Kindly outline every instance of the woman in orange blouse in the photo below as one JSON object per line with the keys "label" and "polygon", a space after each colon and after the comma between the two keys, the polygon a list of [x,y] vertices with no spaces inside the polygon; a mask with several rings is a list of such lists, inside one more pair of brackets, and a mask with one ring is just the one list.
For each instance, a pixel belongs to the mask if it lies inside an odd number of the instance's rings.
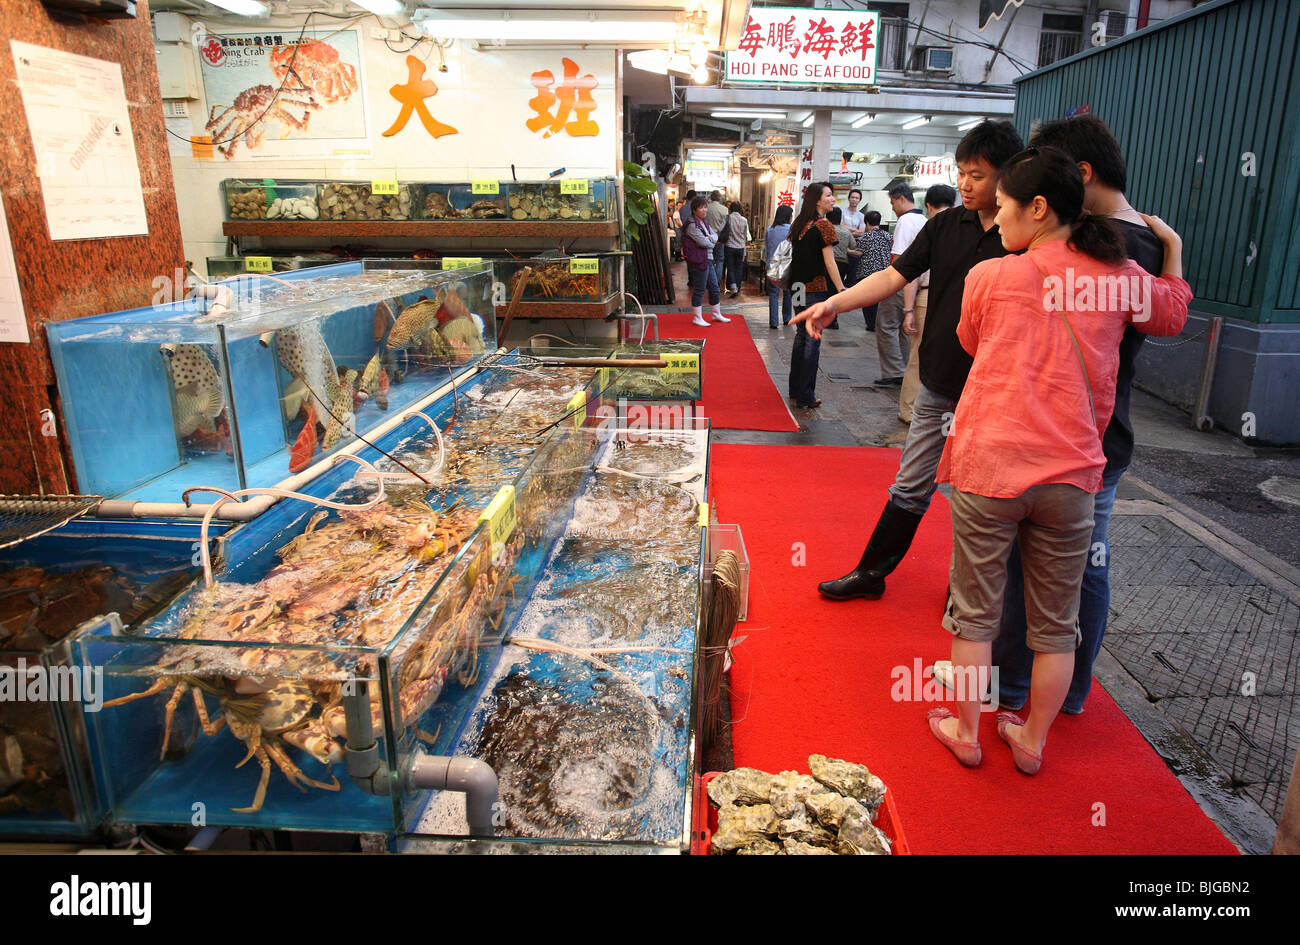
{"label": "woman in orange blouse", "polygon": [[934,735],[966,766],[978,765],[980,701],[990,677],[991,649],[999,629],[1008,554],[1018,533],[1023,556],[1030,646],[1035,652],[1028,720],[1000,712],[997,729],[1023,774],[1037,773],[1048,731],[1063,702],[1072,678],[1080,588],[1092,533],[1092,511],[1105,463],[1101,440],[1113,410],[1120,341],[1127,323],[1152,335],[1175,335],[1183,328],[1192,291],[1181,277],[1181,238],[1157,217],[1143,217],[1165,246],[1164,273],[1156,280],[1128,258],[1122,236],[1108,220],[1083,214],[1083,182],[1074,160],[1055,148],[1029,148],[1006,163],[999,174],[997,224],[1006,249],[1025,253],[978,263],[967,276],[957,337],[975,360],[954,417],[936,479],[952,483],[953,549],[945,627],[953,634],[952,659],[958,683],[958,716],[943,708],[930,711],[928,721]]}

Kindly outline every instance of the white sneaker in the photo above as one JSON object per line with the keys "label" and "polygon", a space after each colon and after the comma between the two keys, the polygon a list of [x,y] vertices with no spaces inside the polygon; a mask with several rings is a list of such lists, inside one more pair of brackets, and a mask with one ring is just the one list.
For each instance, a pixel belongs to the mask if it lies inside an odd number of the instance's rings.
{"label": "white sneaker", "polygon": [[695,315],[691,324],[702,327],[708,327],[709,322],[699,315]]}
{"label": "white sneaker", "polygon": [[728,323],[732,320],[719,313],[713,313],[712,317],[714,321],[719,322]]}

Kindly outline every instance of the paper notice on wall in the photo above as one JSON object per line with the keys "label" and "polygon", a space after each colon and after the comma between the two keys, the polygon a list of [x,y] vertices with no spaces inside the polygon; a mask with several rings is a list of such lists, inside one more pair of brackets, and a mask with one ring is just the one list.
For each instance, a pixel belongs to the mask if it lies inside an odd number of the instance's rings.
{"label": "paper notice on wall", "polygon": [[139,169],[120,64],[14,41],[10,42],[28,126],[32,138],[51,240],[84,239],[147,234],[148,230]]}
{"label": "paper notice on wall", "polygon": [[26,343],[30,340],[13,251],[2,199],[0,199],[0,342]]}

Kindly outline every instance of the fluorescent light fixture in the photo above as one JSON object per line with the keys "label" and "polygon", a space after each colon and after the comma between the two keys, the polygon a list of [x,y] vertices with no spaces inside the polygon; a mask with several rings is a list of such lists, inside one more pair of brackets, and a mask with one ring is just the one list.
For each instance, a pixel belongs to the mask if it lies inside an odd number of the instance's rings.
{"label": "fluorescent light fixture", "polygon": [[765,109],[721,109],[709,112],[713,117],[726,118],[785,118],[787,113],[785,111]]}
{"label": "fluorescent light fixture", "polygon": [[635,68],[661,75],[667,75],[670,71],[690,75],[691,67],[687,58],[679,54],[671,54],[663,49],[645,49],[628,52],[626,56],[628,63]]}
{"label": "fluorescent light fixture", "polygon": [[349,0],[354,4],[378,16],[390,16],[405,12],[405,8],[402,0]]}
{"label": "fluorescent light fixture", "polygon": [[213,4],[238,15],[247,16],[261,16],[267,14],[269,10],[268,4],[255,0],[210,0]]}
{"label": "fluorescent light fixture", "polygon": [[815,121],[815,112],[808,115],[808,117],[800,125],[805,128],[811,127]]}
{"label": "fluorescent light fixture", "polygon": [[586,17],[576,13],[502,11],[488,12],[455,9],[451,10],[419,10],[415,17],[430,36],[449,39],[591,43],[595,42],[656,43],[665,45],[677,36],[678,15],[670,12],[658,17],[651,13],[626,14],[615,11],[594,11]]}
{"label": "fluorescent light fixture", "polygon": [[932,118],[931,116],[924,116],[912,120],[903,124],[901,127],[904,131],[913,129],[922,126],[931,122]]}
{"label": "fluorescent light fixture", "polygon": [[851,123],[851,127],[855,129],[862,127],[875,120],[876,116],[874,113],[869,113],[857,119]]}
{"label": "fluorescent light fixture", "polygon": [[959,125],[957,130],[961,132],[965,132],[970,130],[982,123],[985,119],[979,118]]}

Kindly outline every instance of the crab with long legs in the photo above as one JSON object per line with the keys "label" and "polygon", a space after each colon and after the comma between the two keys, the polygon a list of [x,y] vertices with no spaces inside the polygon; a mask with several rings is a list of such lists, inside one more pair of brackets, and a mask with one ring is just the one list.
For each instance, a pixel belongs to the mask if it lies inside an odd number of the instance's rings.
{"label": "crab with long legs", "polygon": [[265,137],[268,123],[274,121],[297,130],[306,129],[312,111],[320,107],[309,94],[304,98],[284,94],[270,85],[259,85],[244,90],[238,94],[231,105],[224,108],[216,104],[212,107],[206,129],[212,135],[218,151],[228,160],[232,159],[241,137],[248,151],[256,149]]}
{"label": "crab with long legs", "polygon": [[319,96],[328,104],[346,101],[358,87],[355,67],[341,61],[338,51],[327,42],[314,42],[276,46],[271,51],[271,67],[276,79],[284,82],[290,73],[297,79],[300,91],[307,91]]}
{"label": "crab with long legs", "polygon": [[[165,692],[170,685],[172,693],[166,704],[161,757],[165,757],[170,742],[175,713],[187,692],[191,694],[199,723],[205,735],[215,736],[225,727],[248,748],[237,768],[256,758],[262,770],[253,803],[246,807],[231,809],[237,813],[252,813],[262,809],[269,783],[272,763],[282,771],[289,783],[305,792],[305,786],[337,792],[341,785],[333,775],[328,783],[309,777],[295,764],[282,745],[299,748],[326,766],[343,761],[343,750],[319,717],[311,716],[314,700],[309,689],[302,684],[288,683],[248,696],[234,696],[234,690],[224,680],[219,684],[193,676],[163,676],[144,690],[104,702],[104,707],[118,706]],[[204,692],[215,695],[223,713],[214,719],[208,713]]]}

